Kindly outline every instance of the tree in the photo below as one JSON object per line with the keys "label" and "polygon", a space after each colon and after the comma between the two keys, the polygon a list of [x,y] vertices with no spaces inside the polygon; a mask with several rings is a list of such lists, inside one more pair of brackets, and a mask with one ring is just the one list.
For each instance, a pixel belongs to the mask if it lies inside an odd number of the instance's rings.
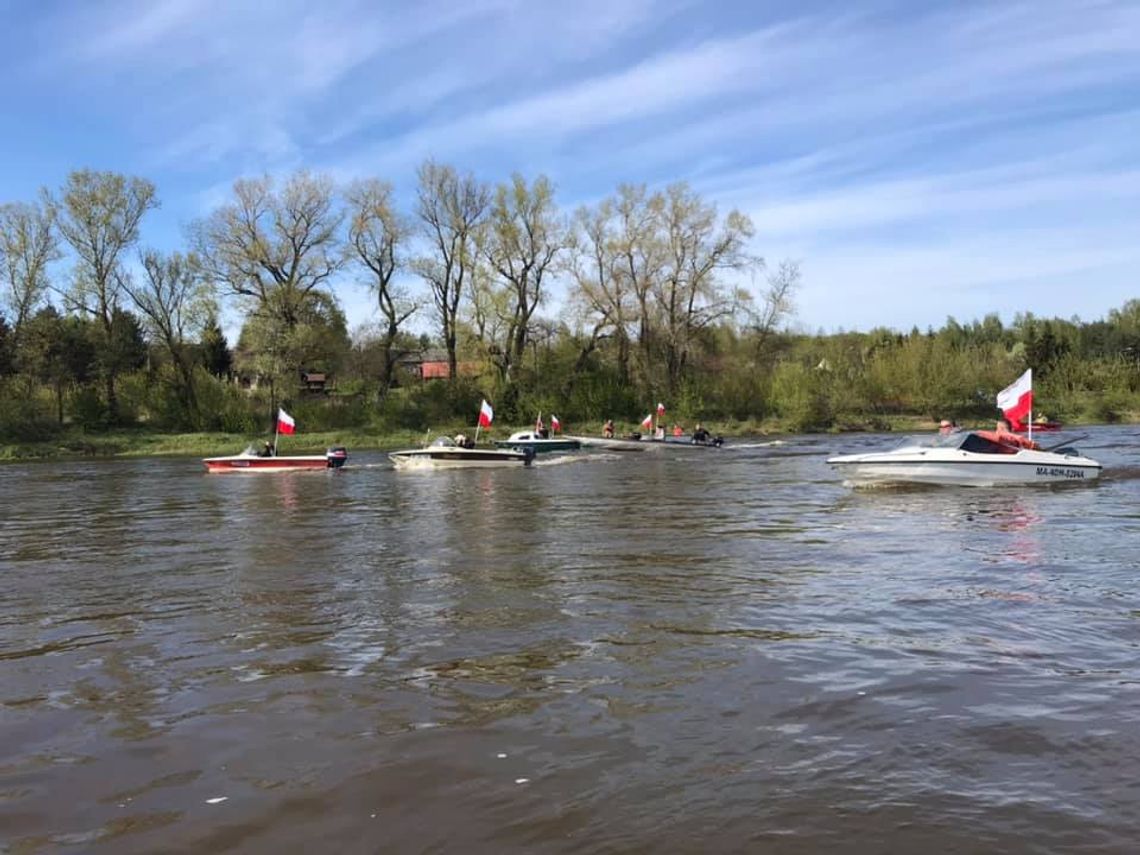
{"label": "tree", "polygon": [[453,167],[439,164],[429,160],[419,167],[416,213],[422,231],[430,246],[430,253],[416,258],[412,265],[415,272],[429,284],[443,342],[448,354],[449,375],[453,382],[457,374],[457,324],[460,300],[476,264],[476,249],[485,221],[490,200],[488,189],[471,175],[460,176]]}
{"label": "tree", "polygon": [[743,271],[755,267],[760,261],[747,253],[745,245],[754,232],[751,221],[738,211],[731,211],[723,221],[719,220],[715,204],[708,204],[684,182],[667,187],[661,218],[664,246],[664,263],[660,279],[653,292],[661,318],[666,371],[670,392],[678,388],[697,332],[715,322],[732,317],[749,298],[745,291],[723,286],[717,274],[724,270]]}
{"label": "tree", "polygon": [[373,179],[355,183],[348,189],[349,219],[349,244],[356,261],[368,271],[368,285],[377,298],[377,304],[383,319],[379,344],[383,352],[379,389],[380,396],[384,396],[391,385],[396,365],[406,350],[397,346],[400,339],[400,328],[420,307],[419,303],[396,287],[392,280],[404,264],[402,249],[409,236],[410,227],[396,210],[392,201],[392,185]]}
{"label": "tree", "polygon": [[510,312],[501,359],[502,374],[509,381],[512,366],[522,361],[531,328],[531,319],[542,298],[544,280],[559,254],[568,244],[567,228],[556,208],[553,184],[544,176],[539,176],[529,188],[522,175],[514,174],[510,183],[497,187],[490,215],[486,254],[489,265],[510,292]]}
{"label": "tree", "polygon": [[49,287],[47,265],[61,257],[54,228],[54,213],[51,205],[12,203],[0,206],[0,260],[3,270],[6,301],[12,313],[12,340],[17,340],[24,325],[41,303]]}
{"label": "tree", "polygon": [[627,280],[616,272],[617,259],[613,223],[615,208],[613,200],[605,199],[596,208],[582,207],[575,212],[568,267],[575,286],[570,296],[581,306],[592,323],[592,330],[580,350],[576,363],[576,371],[580,371],[602,338],[612,335],[616,344],[618,377],[627,382],[629,377],[630,337],[628,327],[630,300],[628,291],[623,287]]}
{"label": "tree", "polygon": [[146,328],[154,340],[162,345],[169,355],[179,380],[177,394],[191,423],[196,423],[199,414],[194,387],[194,360],[188,350],[187,336],[190,331],[202,328],[214,311],[212,289],[202,277],[197,258],[176,253],[165,255],[149,249],[139,256],[144,275],[136,282],[132,277],[123,277],[123,288],[143,317]]}
{"label": "tree", "polygon": [[27,320],[21,351],[21,363],[29,373],[53,388],[56,399],[56,418],[61,425],[64,420],[64,398],[67,388],[74,383],[87,383],[95,364],[96,352],[89,330],[92,322],[74,316],[62,317],[51,305],[41,309]]}
{"label": "tree", "polygon": [[202,365],[212,375],[220,379],[230,375],[233,359],[226,337],[217,316],[216,311],[212,310],[203,325],[203,329],[200,341],[200,353]]}
{"label": "tree", "polygon": [[[275,329],[288,336],[327,299],[332,299],[328,288],[331,278],[345,262],[337,234],[344,215],[334,208],[334,184],[326,176],[314,176],[303,170],[292,175],[278,193],[270,177],[234,182],[234,201],[222,206],[192,228],[192,238],[206,276],[227,289],[229,293],[252,304],[246,322],[258,319],[258,327]],[[300,364],[282,367],[296,371]],[[295,352],[292,347],[281,352]]]}
{"label": "tree", "polygon": [[617,226],[614,241],[615,264],[614,273],[619,288],[632,295],[637,317],[637,339],[642,356],[642,369],[648,378],[652,366],[653,332],[654,323],[650,302],[651,289],[658,280],[665,263],[664,244],[660,234],[665,202],[663,194],[647,195],[645,185],[623,185],[619,186],[615,205]]}
{"label": "tree", "polygon": [[140,222],[147,211],[158,206],[154,185],[145,179],[108,172],[81,170],[69,174],[59,201],[48,196],[49,204],[62,235],[76,255],[75,280],[67,298],[70,305],[92,317],[100,327],[106,352],[101,360],[108,417],[113,424],[119,419],[115,385],[120,360],[115,352],[115,320],[122,284],[122,256],[138,239]]}
{"label": "tree", "polygon": [[794,294],[800,282],[800,272],[798,263],[790,260],[781,261],[776,271],[769,273],[767,280],[767,288],[762,299],[762,308],[754,316],[750,326],[756,335],[757,352],[761,359],[766,356],[777,327],[787,319],[794,311]]}

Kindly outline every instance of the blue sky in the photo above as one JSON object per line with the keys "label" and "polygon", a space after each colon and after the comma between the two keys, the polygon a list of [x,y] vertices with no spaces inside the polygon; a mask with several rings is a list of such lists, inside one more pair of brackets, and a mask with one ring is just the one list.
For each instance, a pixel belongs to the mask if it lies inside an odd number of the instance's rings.
{"label": "blue sky", "polygon": [[[1140,4],[1133,2],[693,2],[689,0],[458,0],[397,3],[372,0],[214,0],[0,0],[0,139],[0,201],[32,198],[40,186],[57,187],[69,169],[87,166],[142,175],[156,182],[163,206],[144,223],[144,242],[169,249],[181,245],[184,225],[225,199],[234,178],[308,167],[339,179],[382,176],[410,195],[416,165],[430,155],[497,182],[514,170],[552,177],[565,209],[601,198],[622,181],[662,184],[685,178],[725,210],[737,206],[757,224],[754,250],[769,260],[798,259],[804,272],[796,319],[804,329],[939,326],[949,314],[966,321],[996,311],[1008,322],[1018,310],[1091,320],[1140,292]],[[340,294],[353,326],[369,319],[365,293],[348,287]]]}

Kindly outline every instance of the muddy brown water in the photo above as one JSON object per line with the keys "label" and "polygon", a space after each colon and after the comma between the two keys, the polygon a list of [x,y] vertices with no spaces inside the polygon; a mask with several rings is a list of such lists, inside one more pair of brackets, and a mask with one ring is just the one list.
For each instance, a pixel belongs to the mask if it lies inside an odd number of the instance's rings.
{"label": "muddy brown water", "polygon": [[352,454],[343,472],[207,476],[193,459],[91,461],[0,466],[0,852],[637,852],[1136,851],[1140,827],[1140,430],[1096,427],[1079,447],[1110,467],[1101,484],[1050,488],[851,492],[825,465],[827,454],[889,445],[891,436],[811,437],[736,443],[727,449],[566,458],[519,470],[393,472],[381,454]]}

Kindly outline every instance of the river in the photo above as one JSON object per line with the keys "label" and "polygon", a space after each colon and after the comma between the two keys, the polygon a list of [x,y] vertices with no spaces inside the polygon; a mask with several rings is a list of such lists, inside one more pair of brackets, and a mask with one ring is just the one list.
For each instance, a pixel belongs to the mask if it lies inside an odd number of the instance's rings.
{"label": "river", "polygon": [[515,470],[394,472],[380,453],[352,454],[343,472],[206,476],[198,460],[172,458],[16,464],[0,468],[0,852],[704,852],[1135,851],[1140,824],[1140,428],[1101,427],[1078,445],[1108,467],[1100,483],[1026,489],[848,490],[825,465],[827,454],[890,444],[891,436],[817,436],[739,442],[720,450],[580,456]]}

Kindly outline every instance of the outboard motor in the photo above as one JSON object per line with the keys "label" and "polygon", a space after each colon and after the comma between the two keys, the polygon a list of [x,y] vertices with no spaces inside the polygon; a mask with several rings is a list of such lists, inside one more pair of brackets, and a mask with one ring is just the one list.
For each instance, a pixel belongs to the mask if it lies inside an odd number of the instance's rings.
{"label": "outboard motor", "polygon": [[335,469],[344,466],[348,457],[346,449],[340,446],[336,446],[326,449],[326,459],[328,468]]}
{"label": "outboard motor", "polygon": [[721,447],[724,445],[724,441],[723,437],[718,435],[711,440],[711,444],[717,447]]}
{"label": "outboard motor", "polygon": [[524,466],[530,466],[532,463],[536,455],[536,450],[532,447],[529,446],[522,449],[525,458],[524,461]]}

